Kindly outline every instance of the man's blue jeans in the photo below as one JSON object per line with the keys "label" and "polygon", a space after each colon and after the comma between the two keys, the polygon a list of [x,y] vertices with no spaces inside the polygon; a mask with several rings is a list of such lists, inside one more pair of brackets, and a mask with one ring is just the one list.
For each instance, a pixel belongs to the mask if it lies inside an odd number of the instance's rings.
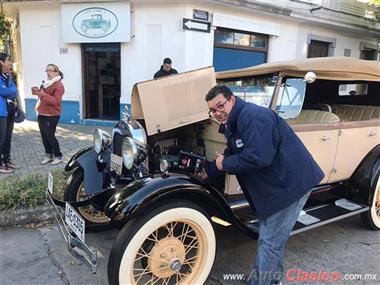
{"label": "man's blue jeans", "polygon": [[275,284],[282,279],[283,271],[283,264],[285,245],[300,213],[310,194],[310,191],[296,202],[284,209],[279,211],[265,219],[259,220],[259,229],[258,252],[257,252],[255,268],[250,275],[251,285],[260,285]]}

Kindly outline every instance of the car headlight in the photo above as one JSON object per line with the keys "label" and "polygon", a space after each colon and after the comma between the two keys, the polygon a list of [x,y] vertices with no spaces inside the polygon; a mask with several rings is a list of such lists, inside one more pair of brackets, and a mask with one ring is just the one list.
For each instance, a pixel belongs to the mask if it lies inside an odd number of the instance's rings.
{"label": "car headlight", "polygon": [[122,156],[124,165],[128,170],[132,170],[133,165],[139,165],[144,161],[147,156],[148,153],[146,148],[145,145],[134,139],[130,137],[127,137],[123,139],[122,146]]}
{"label": "car headlight", "polygon": [[96,129],[94,135],[94,149],[98,154],[105,148],[110,146],[112,142],[111,135],[106,132],[100,129]]}

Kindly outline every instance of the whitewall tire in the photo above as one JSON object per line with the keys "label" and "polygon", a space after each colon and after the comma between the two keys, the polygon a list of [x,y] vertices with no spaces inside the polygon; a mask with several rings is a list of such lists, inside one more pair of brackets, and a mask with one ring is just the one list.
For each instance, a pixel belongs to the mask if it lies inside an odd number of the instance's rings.
{"label": "whitewall tire", "polygon": [[364,223],[365,224],[372,229],[376,230],[380,230],[380,173],[378,173],[375,179],[374,188],[375,186],[374,191],[372,197],[371,205],[369,211],[365,213],[362,215],[362,219]]}
{"label": "whitewall tire", "polygon": [[145,284],[204,284],[214,263],[216,248],[216,240],[214,230],[208,216],[200,209],[192,204],[184,202],[171,202],[152,211],[146,215],[128,222],[119,234],[111,251],[108,267],[108,275],[110,284],[126,284],[130,285]]}

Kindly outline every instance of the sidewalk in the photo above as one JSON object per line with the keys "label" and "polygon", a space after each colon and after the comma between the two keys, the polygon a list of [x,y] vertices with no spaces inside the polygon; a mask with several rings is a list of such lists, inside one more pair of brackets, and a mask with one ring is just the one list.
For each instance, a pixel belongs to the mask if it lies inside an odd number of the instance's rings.
{"label": "sidewalk", "polygon": [[[45,152],[43,146],[37,122],[31,121],[24,121],[23,123],[15,124],[13,134],[11,150],[11,160],[22,167],[14,171],[13,175],[23,176],[27,174],[36,172],[45,173],[52,169],[63,169],[68,160],[80,149],[93,145],[93,134],[96,128],[101,128],[111,133],[113,127],[76,125],[70,125],[58,124],[56,135],[60,145],[61,151],[63,155],[64,162],[55,166],[51,166],[50,164],[42,165],[40,163]],[[2,179],[9,176],[9,175],[0,174],[0,179]]]}

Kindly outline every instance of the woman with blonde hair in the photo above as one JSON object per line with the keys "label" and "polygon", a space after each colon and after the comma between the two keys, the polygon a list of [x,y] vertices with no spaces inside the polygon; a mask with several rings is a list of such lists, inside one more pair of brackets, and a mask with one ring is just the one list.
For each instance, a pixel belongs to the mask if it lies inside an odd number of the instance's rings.
{"label": "woman with blonde hair", "polygon": [[45,156],[41,162],[41,164],[51,163],[53,166],[62,162],[62,154],[60,150],[59,143],[55,135],[56,129],[61,113],[61,107],[62,97],[64,93],[64,87],[62,81],[63,77],[63,73],[60,71],[58,66],[54,64],[48,64],[46,68],[47,80],[42,83],[40,88],[36,87],[32,87],[32,94],[38,96],[39,99],[37,103],[36,108],[38,115],[38,122],[41,136],[45,150]]}

